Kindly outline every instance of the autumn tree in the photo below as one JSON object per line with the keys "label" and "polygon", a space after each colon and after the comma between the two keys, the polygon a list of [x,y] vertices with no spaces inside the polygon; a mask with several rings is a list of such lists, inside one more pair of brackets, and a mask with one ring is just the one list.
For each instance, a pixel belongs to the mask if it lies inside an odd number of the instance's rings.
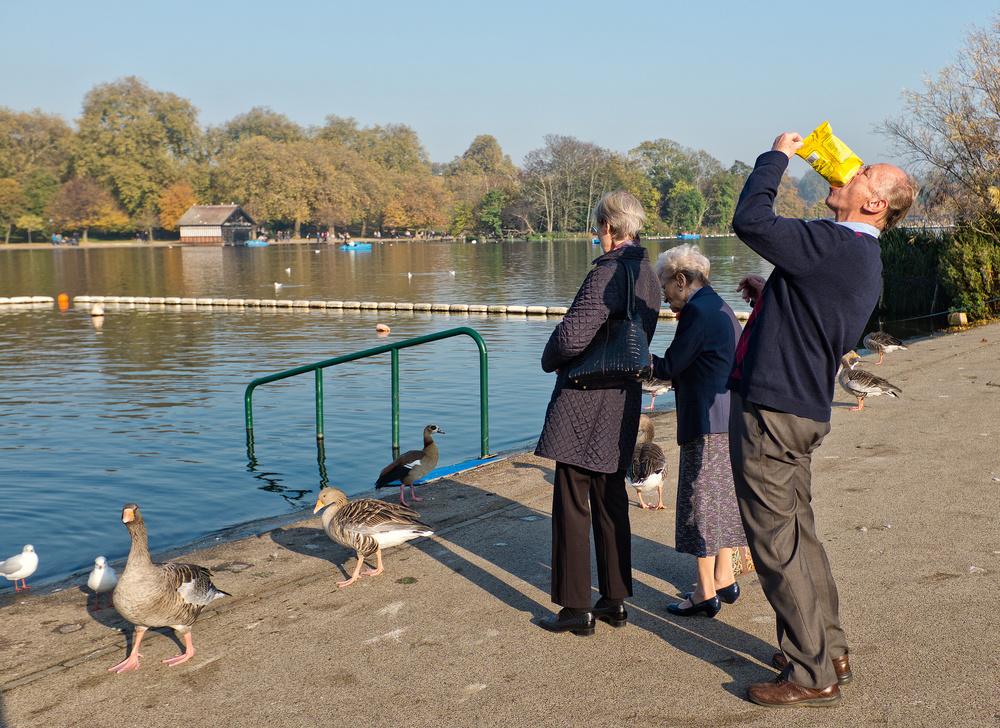
{"label": "autumn tree", "polygon": [[210,127],[204,133],[206,151],[213,158],[223,153],[243,141],[259,136],[274,142],[287,143],[302,141],[308,138],[307,132],[300,126],[289,119],[286,115],[278,113],[265,106],[258,106],[245,113],[238,115],[222,125]]}
{"label": "autumn tree", "polygon": [[89,229],[101,229],[107,231],[117,231],[127,228],[130,219],[114,198],[90,177],[77,177],[62,185],[49,203],[48,214],[57,228],[82,229],[82,241],[87,242]]}
{"label": "autumn tree", "polygon": [[24,200],[19,182],[12,178],[0,179],[0,225],[6,225],[5,244],[9,244],[11,232],[16,220],[24,211]]}
{"label": "autumn tree", "polygon": [[717,172],[710,178],[704,195],[706,206],[702,221],[703,225],[719,230],[729,230],[735,210],[738,199],[746,180],[752,170],[749,166],[737,160],[728,170]]}
{"label": "autumn tree", "polygon": [[176,231],[176,223],[191,207],[198,204],[194,191],[187,180],[180,180],[164,190],[158,200],[159,215],[158,220],[160,226],[169,231]]}
{"label": "autumn tree", "polygon": [[40,216],[32,213],[26,213],[19,216],[15,222],[16,227],[25,230],[27,234],[27,242],[32,243],[32,232],[43,228],[45,223],[44,219]]}
{"label": "autumn tree", "polygon": [[[414,131],[404,124],[393,124],[361,128],[353,118],[345,119],[332,115],[327,117],[325,125],[316,132],[316,139],[335,147],[342,146],[355,153],[362,162],[366,172],[361,182],[363,211],[359,221],[364,236],[369,225],[376,227],[390,226],[423,227],[433,219],[435,225],[444,220],[439,214],[427,215],[426,204],[429,198],[443,201],[447,197],[432,176],[427,154]],[[406,200],[407,190],[420,194],[422,199]]]}
{"label": "autumn tree", "polygon": [[[725,204],[723,200],[712,200],[713,195],[726,193],[728,185],[720,185],[720,176],[726,173],[720,162],[706,152],[685,147],[671,140],[663,138],[644,142],[629,152],[646,174],[661,195],[660,217],[669,224],[689,229],[682,221],[688,224],[696,219],[700,227],[704,211],[712,209],[714,219],[718,219]],[[671,205],[680,205],[679,209],[671,209]],[[675,185],[681,185],[680,189],[673,191]]]}
{"label": "autumn tree", "polygon": [[706,207],[705,199],[696,187],[681,178],[672,184],[663,202],[663,208],[667,216],[663,219],[672,229],[687,232],[699,229]]}
{"label": "autumn tree", "polygon": [[57,177],[46,169],[36,168],[26,175],[21,185],[26,210],[31,214],[43,216],[50,200],[59,189],[60,183]]}
{"label": "autumn tree", "polygon": [[601,168],[609,161],[609,153],[594,144],[580,141],[573,137],[551,134],[543,136],[544,146],[526,155],[522,181],[524,191],[535,204],[538,216],[547,232],[560,231],[582,231],[588,228],[589,213],[603,189],[598,179]]}
{"label": "autumn tree", "polygon": [[18,112],[0,106],[0,178],[15,178],[22,182],[33,173],[44,171],[56,178],[65,172],[70,139],[74,136],[71,127],[58,116],[46,114],[37,109],[31,112]]}
{"label": "autumn tree", "polygon": [[775,214],[783,217],[794,218],[805,218],[808,207],[798,192],[797,180],[785,172],[775,198],[773,207]]}
{"label": "autumn tree", "polygon": [[[459,235],[463,230],[488,231],[496,230],[497,236],[502,225],[503,209],[496,210],[497,200],[502,198],[505,205],[517,196],[518,172],[508,155],[504,155],[498,141],[492,135],[478,135],[464,153],[445,166],[442,171],[447,189],[451,195],[452,207],[449,216],[449,233]],[[489,221],[484,223],[483,210],[487,210],[486,215]],[[495,192],[500,194],[495,194],[486,202],[486,197]]]}
{"label": "autumn tree", "polygon": [[91,177],[110,191],[128,214],[134,215],[153,210],[163,188],[177,180],[183,163],[194,153],[200,136],[196,109],[186,100],[171,93],[154,91],[137,77],[128,77],[112,83],[98,85],[86,94],[74,149],[73,170],[78,175]]}
{"label": "autumn tree", "polygon": [[965,33],[965,43],[958,51],[958,61],[939,71],[935,77],[925,77],[921,89],[903,91],[904,110],[897,116],[886,119],[878,130],[891,140],[896,152],[916,165],[934,187],[945,190],[954,202],[958,216],[995,239],[1000,239],[997,220],[1000,216],[1000,13],[984,28],[973,26]]}
{"label": "autumn tree", "polygon": [[298,226],[308,217],[315,185],[306,161],[298,154],[296,145],[276,142],[257,136],[238,144],[221,156],[213,172],[213,193],[217,204],[235,203],[243,205],[249,215],[259,223],[268,226],[287,224]]}

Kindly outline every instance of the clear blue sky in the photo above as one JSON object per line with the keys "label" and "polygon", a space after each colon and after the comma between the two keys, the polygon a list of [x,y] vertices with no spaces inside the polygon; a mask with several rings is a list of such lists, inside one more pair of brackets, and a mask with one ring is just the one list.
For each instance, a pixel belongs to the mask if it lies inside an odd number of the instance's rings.
{"label": "clear blue sky", "polygon": [[[823,3],[639,0],[617,2],[522,0],[483,3],[467,0],[279,0],[175,0],[171,2],[0,0],[5,37],[0,53],[0,105],[21,111],[37,108],[75,122],[85,93],[95,85],[135,74],[155,90],[172,92],[196,105],[202,126],[220,124],[256,106],[267,106],[303,126],[321,125],[328,114],[355,118],[363,125],[405,123],[416,130],[432,161],[445,162],[464,152],[477,134],[492,134],[517,165],[551,133],[573,136],[624,153],[642,141],[663,138],[706,151],[728,166],[737,158],[749,164],[783,130],[806,134],[824,120],[865,160],[892,159],[885,141],[871,130],[873,125],[901,110],[900,92],[952,62],[968,25],[986,26],[1000,6],[984,0],[847,1]],[[807,166],[799,159],[790,170],[800,175]]]}

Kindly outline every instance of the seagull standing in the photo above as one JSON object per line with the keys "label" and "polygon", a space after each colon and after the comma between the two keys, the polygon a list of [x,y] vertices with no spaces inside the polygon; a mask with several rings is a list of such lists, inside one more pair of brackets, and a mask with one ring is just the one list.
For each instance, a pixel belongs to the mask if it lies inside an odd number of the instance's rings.
{"label": "seagull standing", "polygon": [[98,605],[100,593],[109,593],[109,600],[108,607],[113,607],[112,598],[110,594],[118,583],[118,577],[113,567],[107,565],[105,556],[100,556],[95,559],[95,566],[89,576],[87,584],[89,588],[95,592],[95,603],[91,611],[97,611],[101,608]]}
{"label": "seagull standing", "polygon": [[[0,563],[0,575],[15,582],[15,592],[32,588],[26,586],[24,579],[36,571],[38,564],[38,557],[32,545],[28,544],[24,546],[21,554],[13,556]],[[22,583],[22,587],[16,587],[19,579]]]}

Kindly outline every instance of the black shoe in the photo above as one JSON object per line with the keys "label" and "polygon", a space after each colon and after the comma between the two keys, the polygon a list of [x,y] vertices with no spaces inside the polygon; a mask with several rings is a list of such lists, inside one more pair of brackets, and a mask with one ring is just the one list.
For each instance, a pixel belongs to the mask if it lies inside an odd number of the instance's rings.
{"label": "black shoe", "polygon": [[592,611],[596,618],[606,622],[616,629],[622,627],[626,626],[628,614],[624,604],[612,605],[607,603],[606,598],[602,597],[595,605]]}
{"label": "black shoe", "polygon": [[[741,591],[737,581],[728,587],[716,589],[716,594],[721,600],[721,601],[727,604],[733,604],[739,598]],[[685,599],[690,599],[694,592],[688,592],[684,595]]]}
{"label": "black shoe", "polygon": [[721,608],[721,602],[717,596],[686,608],[680,608],[678,603],[667,604],[667,610],[671,613],[680,616],[694,616],[702,614],[710,618],[714,618]]}
{"label": "black shoe", "polygon": [[553,615],[540,620],[539,625],[544,629],[551,632],[559,633],[568,631],[580,636],[588,636],[595,633],[595,621],[594,614],[590,611],[578,614],[568,608],[564,608],[557,615]]}
{"label": "black shoe", "polygon": [[716,589],[717,596],[724,602],[728,604],[733,604],[739,598],[741,591],[738,582],[735,582],[726,588]]}

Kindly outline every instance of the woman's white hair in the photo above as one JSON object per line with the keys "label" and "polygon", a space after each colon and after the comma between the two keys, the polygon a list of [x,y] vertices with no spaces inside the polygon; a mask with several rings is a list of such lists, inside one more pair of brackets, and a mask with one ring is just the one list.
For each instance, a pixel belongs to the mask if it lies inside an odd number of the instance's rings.
{"label": "woman's white hair", "polygon": [[654,269],[660,281],[662,287],[675,278],[678,273],[683,273],[686,279],[690,281],[696,281],[703,285],[709,285],[710,268],[711,264],[708,258],[701,253],[697,245],[683,244],[660,253],[654,265]]}
{"label": "woman's white hair", "polygon": [[636,240],[646,221],[646,216],[638,199],[626,191],[619,190],[606,193],[596,205],[592,214],[592,221],[594,225],[599,225],[602,221],[607,223],[613,241],[628,240]]}

